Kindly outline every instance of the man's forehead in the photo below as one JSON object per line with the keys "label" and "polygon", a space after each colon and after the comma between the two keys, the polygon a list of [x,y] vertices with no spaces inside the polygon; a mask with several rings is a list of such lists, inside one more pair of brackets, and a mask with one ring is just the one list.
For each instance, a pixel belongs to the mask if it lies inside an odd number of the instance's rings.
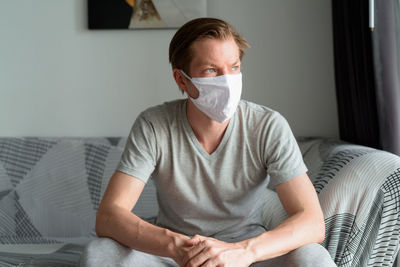
{"label": "man's forehead", "polygon": [[192,58],[199,62],[215,61],[217,59],[225,58],[231,61],[235,61],[239,59],[239,49],[235,41],[231,39],[225,40],[205,39],[201,39],[203,40],[199,40],[192,44],[191,49]]}

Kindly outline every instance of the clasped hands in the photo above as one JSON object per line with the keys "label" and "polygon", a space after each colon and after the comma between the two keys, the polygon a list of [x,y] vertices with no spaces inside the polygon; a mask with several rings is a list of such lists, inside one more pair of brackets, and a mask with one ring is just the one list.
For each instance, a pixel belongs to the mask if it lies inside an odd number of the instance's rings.
{"label": "clasped hands", "polygon": [[213,238],[196,235],[186,241],[181,247],[180,259],[175,260],[182,267],[216,267],[229,266],[242,267],[249,266],[253,261],[252,255],[244,246],[239,243],[228,243]]}

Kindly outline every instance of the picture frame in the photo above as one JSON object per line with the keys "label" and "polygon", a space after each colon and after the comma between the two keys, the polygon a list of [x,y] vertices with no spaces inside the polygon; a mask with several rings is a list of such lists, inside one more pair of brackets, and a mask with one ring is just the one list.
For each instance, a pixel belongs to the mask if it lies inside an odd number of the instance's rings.
{"label": "picture frame", "polygon": [[88,0],[89,29],[159,29],[178,28],[188,21],[197,18],[207,16],[207,0]]}

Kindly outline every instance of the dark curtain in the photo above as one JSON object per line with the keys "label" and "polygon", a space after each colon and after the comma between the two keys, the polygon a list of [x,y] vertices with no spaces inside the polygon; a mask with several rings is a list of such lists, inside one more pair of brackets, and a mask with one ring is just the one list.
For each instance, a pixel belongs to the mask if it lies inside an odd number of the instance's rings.
{"label": "dark curtain", "polygon": [[334,54],[335,74],[336,90],[339,120],[340,138],[345,141],[377,148],[382,148],[378,125],[378,118],[376,102],[374,71],[371,31],[368,27],[368,1],[364,0],[332,0]]}
{"label": "dark curtain", "polygon": [[371,32],[368,19],[368,0],[332,0],[332,6],[335,76],[339,118],[340,138],[344,141],[386,150],[400,155],[400,118],[399,114],[400,97],[397,62],[398,48],[396,41],[395,18],[395,4],[398,0],[375,1],[375,31]]}

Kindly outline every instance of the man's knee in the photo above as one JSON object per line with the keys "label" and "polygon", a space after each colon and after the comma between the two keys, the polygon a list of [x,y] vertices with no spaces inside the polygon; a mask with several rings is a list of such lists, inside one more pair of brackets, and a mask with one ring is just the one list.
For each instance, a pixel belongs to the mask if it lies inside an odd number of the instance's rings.
{"label": "man's knee", "polygon": [[103,237],[101,238],[97,238],[88,243],[85,248],[85,252],[91,253],[101,251],[110,254],[114,253],[117,251],[121,252],[122,251],[126,250],[127,253],[129,253],[130,249],[122,245],[116,241],[110,238]]}
{"label": "man's knee", "polygon": [[80,259],[80,267],[87,267],[102,266],[109,267],[120,266],[124,267],[133,266],[143,266],[160,267],[171,266],[176,267],[177,265],[172,259],[163,257],[156,256],[132,249],[124,246],[112,239],[108,238],[97,238],[89,243],[85,248]]}
{"label": "man's knee", "polygon": [[295,250],[294,250],[287,254],[287,261],[291,263],[288,266],[300,267],[321,266],[327,267],[336,266],[330,255],[326,249],[322,246],[316,243],[312,243],[301,247]]}
{"label": "man's knee", "polygon": [[128,256],[132,251],[132,250],[120,244],[114,240],[109,238],[97,238],[86,245],[83,251],[82,255],[80,259],[80,266],[112,266],[112,264]]}

